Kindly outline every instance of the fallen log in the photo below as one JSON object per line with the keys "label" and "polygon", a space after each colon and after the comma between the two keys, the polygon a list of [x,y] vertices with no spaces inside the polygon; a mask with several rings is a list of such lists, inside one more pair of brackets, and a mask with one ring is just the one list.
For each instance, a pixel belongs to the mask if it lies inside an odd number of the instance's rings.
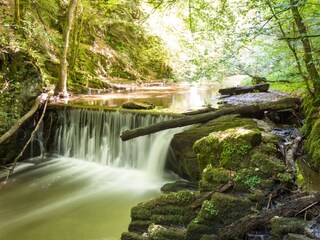
{"label": "fallen log", "polygon": [[268,84],[259,84],[251,86],[237,87],[225,88],[221,89],[220,88],[218,92],[223,95],[236,95],[253,92],[267,92],[269,88],[270,84],[266,83]]}
{"label": "fallen log", "polygon": [[276,101],[263,103],[258,103],[249,105],[245,105],[229,107],[218,110],[211,112],[201,114],[193,115],[175,119],[170,120],[152,125],[148,126],[125,131],[120,136],[123,141],[126,141],[137,137],[146,135],[150,134],[167,129],[180,127],[194,124],[203,123],[221,116],[229,114],[255,114],[266,111],[275,111],[283,109],[297,109],[300,101],[298,98],[283,98]]}
{"label": "fallen log", "polygon": [[260,213],[256,214],[249,215],[242,218],[229,225],[223,229],[218,233],[217,239],[220,240],[237,239],[237,237],[241,237],[245,234],[251,232],[257,228],[266,227],[272,218],[276,216],[285,217],[293,217],[303,212],[309,205],[314,205],[320,201],[320,193],[318,192],[312,194],[308,196],[301,197],[283,204],[273,209],[265,210],[261,211]]}
{"label": "fallen log", "polygon": [[[6,141],[12,136],[13,136],[15,132],[19,129],[21,125],[34,115],[41,103],[44,97],[44,94],[41,94],[41,95],[37,97],[35,102],[30,110],[23,116],[4,134],[0,137],[0,145]],[[46,99],[46,96],[45,97]]]}

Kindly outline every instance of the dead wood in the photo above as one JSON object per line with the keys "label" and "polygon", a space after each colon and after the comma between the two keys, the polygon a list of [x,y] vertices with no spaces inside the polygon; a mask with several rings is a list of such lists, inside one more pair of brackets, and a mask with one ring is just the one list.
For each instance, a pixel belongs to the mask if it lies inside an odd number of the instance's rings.
{"label": "dead wood", "polygon": [[6,141],[12,136],[14,135],[16,131],[20,128],[20,126],[24,123],[30,118],[34,115],[41,103],[41,99],[43,98],[43,94],[41,94],[41,95],[37,97],[35,102],[30,110],[23,116],[12,126],[10,130],[9,130],[4,134],[0,137],[0,145]]}
{"label": "dead wood", "polygon": [[220,88],[218,92],[223,95],[237,95],[246,93],[259,92],[267,92],[269,88],[270,84],[266,83],[267,84],[259,84],[251,86],[235,87],[221,89]]}
{"label": "dead wood", "polygon": [[12,165],[11,168],[9,168],[6,180],[8,180],[8,179],[13,172],[16,166],[17,162],[23,154],[30,143],[33,139],[35,134],[36,133],[45,114],[48,101],[48,97],[45,102],[41,116],[30,137],[19,154],[14,160]]}
{"label": "dead wood", "polygon": [[310,195],[298,198],[287,202],[273,209],[264,210],[259,213],[246,216],[238,220],[232,224],[226,227],[219,232],[217,239],[220,240],[235,239],[242,236],[247,233],[254,230],[254,229],[266,227],[270,222],[271,219],[276,216],[285,217],[293,217],[301,213],[306,210],[309,206],[313,206],[315,204],[320,201],[320,192],[315,193],[311,193]]}
{"label": "dead wood", "polygon": [[126,141],[137,137],[146,135],[154,133],[160,131],[168,129],[186,126],[194,124],[203,123],[214,119],[224,115],[233,114],[257,114],[266,111],[275,111],[283,109],[297,109],[300,100],[297,98],[284,98],[276,101],[270,102],[259,103],[248,105],[244,105],[228,107],[218,110],[211,112],[200,114],[182,117],[181,118],[173,119],[163,122],[148,126],[125,131],[120,136],[123,141]]}

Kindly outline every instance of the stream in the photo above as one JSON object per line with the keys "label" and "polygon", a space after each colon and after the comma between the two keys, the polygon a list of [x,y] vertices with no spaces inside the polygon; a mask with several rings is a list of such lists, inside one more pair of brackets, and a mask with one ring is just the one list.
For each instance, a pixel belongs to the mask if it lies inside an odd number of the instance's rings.
{"label": "stream", "polygon": [[[2,181],[0,187],[0,239],[23,240],[45,239],[50,240],[105,240],[120,239],[121,233],[126,231],[130,221],[130,209],[139,203],[159,195],[161,186],[168,182],[178,180],[176,176],[164,169],[170,142],[174,134],[183,130],[182,128],[163,131],[158,133],[124,142],[119,137],[123,130],[144,126],[158,122],[168,120],[168,116],[137,115],[114,112],[108,112],[84,110],[62,110],[58,112],[59,118],[59,128],[55,131],[54,149],[45,155],[26,160],[19,164],[14,173],[7,182]],[[173,89],[161,90],[150,89],[127,93],[120,92],[98,96],[92,95],[75,99],[74,101],[85,101],[85,104],[104,105],[118,105],[127,100],[147,100],[165,108],[184,110],[204,105],[218,89],[204,88],[189,88],[183,87],[175,91]],[[37,135],[36,141],[43,142],[41,129]],[[2,171],[0,175],[0,179],[4,180],[6,172]]]}
{"label": "stream", "polygon": [[[120,239],[121,233],[126,231],[130,221],[130,209],[139,203],[159,195],[161,186],[166,183],[176,181],[178,177],[165,170],[165,164],[169,150],[170,142],[174,134],[184,130],[184,128],[171,129],[124,142],[120,140],[120,133],[125,130],[168,120],[169,116],[138,115],[126,113],[83,110],[58,110],[58,127],[55,131],[52,151],[24,161],[18,165],[13,175],[5,182],[6,171],[0,172],[0,225],[0,239],[17,240],[75,240],[107,240]],[[83,96],[79,98],[73,98],[72,101],[89,105],[102,105],[119,106],[123,102],[130,100],[143,100],[150,101],[157,106],[183,111],[201,106],[216,101],[212,97],[218,90],[210,88],[189,88],[181,87],[176,92],[171,89],[153,89],[137,91],[132,93],[117,92],[112,94]],[[43,142],[43,129],[37,133],[37,141]]]}

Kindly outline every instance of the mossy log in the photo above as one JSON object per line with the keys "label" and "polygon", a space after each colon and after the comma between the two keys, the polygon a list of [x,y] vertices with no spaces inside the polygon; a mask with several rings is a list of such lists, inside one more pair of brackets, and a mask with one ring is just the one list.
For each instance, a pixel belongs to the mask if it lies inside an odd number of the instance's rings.
{"label": "mossy log", "polygon": [[276,101],[260,103],[253,104],[249,105],[245,105],[235,106],[224,108],[211,112],[201,114],[193,115],[175,119],[170,120],[152,125],[148,126],[125,131],[120,136],[123,141],[126,141],[137,137],[146,135],[150,134],[167,129],[181,127],[190,125],[194,124],[203,123],[214,119],[224,115],[233,114],[257,114],[266,111],[277,111],[283,109],[297,109],[300,99],[296,98],[283,98]]}
{"label": "mossy log", "polygon": [[220,88],[218,92],[223,95],[237,95],[246,93],[257,92],[267,92],[269,89],[270,84],[266,83],[267,84],[259,84],[251,86],[235,87],[221,89]]}
{"label": "mossy log", "polygon": [[235,239],[257,228],[266,227],[272,218],[276,216],[285,217],[293,217],[301,213],[310,206],[320,201],[320,192],[310,194],[309,196],[304,196],[287,202],[273,209],[261,211],[260,213],[246,216],[231,224],[220,231],[217,238],[219,240]]}

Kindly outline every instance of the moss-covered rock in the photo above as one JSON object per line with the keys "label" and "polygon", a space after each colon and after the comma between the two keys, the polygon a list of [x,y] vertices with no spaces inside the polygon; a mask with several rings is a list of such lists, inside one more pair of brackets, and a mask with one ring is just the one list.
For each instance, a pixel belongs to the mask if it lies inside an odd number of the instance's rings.
{"label": "moss-covered rock", "polygon": [[283,237],[289,233],[299,234],[303,234],[304,230],[307,225],[307,221],[302,220],[297,218],[290,218],[274,217],[271,222],[271,226],[272,230],[271,231],[273,239],[283,239]]}
{"label": "moss-covered rock", "polygon": [[[168,168],[169,168],[180,176],[191,181],[195,181],[200,179],[200,174],[206,165],[201,168],[199,166],[196,154],[193,150],[193,146],[196,141],[204,137],[213,132],[225,131],[225,130],[233,128],[242,127],[245,129],[255,129],[257,134],[254,141],[259,141],[260,137],[259,136],[256,122],[254,120],[246,118],[242,118],[238,115],[226,115],[218,118],[201,125],[185,131],[181,133],[175,134],[170,147],[174,150],[174,157],[168,161]],[[225,159],[228,159],[229,155],[226,153],[233,150],[232,146],[226,146],[227,152],[226,150]]]}
{"label": "moss-covered rock", "polygon": [[167,194],[163,194],[160,196],[147,202],[142,203],[136,206],[131,209],[131,216],[132,220],[129,226],[129,230],[134,232],[139,233],[147,232],[148,228],[151,223],[155,224],[159,224],[163,226],[171,226],[169,227],[177,226],[175,227],[187,226],[194,217],[195,217],[196,213],[190,209],[190,205],[197,199],[197,195],[195,193],[187,191],[180,191],[176,193]]}
{"label": "moss-covered rock", "polygon": [[209,163],[213,166],[220,166],[230,170],[237,170],[242,168],[248,166],[249,161],[248,154],[252,147],[257,146],[261,141],[261,132],[256,128],[251,128],[249,129],[244,126],[234,128],[230,128],[226,130],[222,131],[213,132],[208,136],[203,138],[199,140],[195,143],[193,148],[199,162],[199,167],[201,172]]}
{"label": "moss-covered rock", "polygon": [[201,179],[199,183],[199,189],[201,192],[210,191],[214,191],[218,189],[229,182],[232,178],[232,172],[227,170],[223,168],[215,168],[211,166],[213,165],[207,165],[207,166],[203,171],[201,175]]}
{"label": "moss-covered rock", "polygon": [[175,181],[177,182],[169,183],[168,183],[163,186],[162,185],[161,191],[165,193],[169,193],[178,192],[183,190],[196,191],[198,190],[198,184],[197,182],[181,181]]}
{"label": "moss-covered rock", "polygon": [[239,197],[233,196],[227,194],[223,194],[215,193],[211,199],[204,202],[199,213],[195,219],[188,225],[187,231],[187,235],[186,239],[191,240],[200,239],[202,235],[207,234],[212,234],[216,233],[221,228],[250,213],[250,208],[252,207],[253,203],[246,198]]}

